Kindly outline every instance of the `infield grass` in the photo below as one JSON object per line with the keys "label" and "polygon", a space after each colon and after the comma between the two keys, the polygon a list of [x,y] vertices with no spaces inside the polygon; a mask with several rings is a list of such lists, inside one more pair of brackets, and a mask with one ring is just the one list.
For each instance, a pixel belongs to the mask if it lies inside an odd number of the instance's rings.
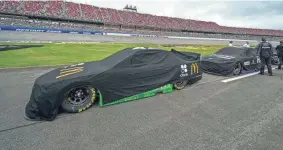
{"label": "infield grass", "polygon": [[[178,46],[170,45],[142,44],[128,44],[110,43],[88,44],[54,44],[56,43],[50,44],[42,44],[42,43],[38,45],[45,45],[42,47],[37,47],[15,50],[4,51],[0,51],[0,68],[22,67],[33,66],[47,66],[60,65],[91,61],[100,60],[116,52],[125,48],[132,47],[148,47],[159,48],[167,50],[173,48],[177,50],[187,51],[201,53],[201,55],[207,55],[213,53],[219,49],[224,47],[227,45],[182,45]],[[12,43],[15,44],[20,45],[22,44],[16,43]],[[36,45],[30,43],[28,45]],[[0,44],[1,46],[3,43]]]}

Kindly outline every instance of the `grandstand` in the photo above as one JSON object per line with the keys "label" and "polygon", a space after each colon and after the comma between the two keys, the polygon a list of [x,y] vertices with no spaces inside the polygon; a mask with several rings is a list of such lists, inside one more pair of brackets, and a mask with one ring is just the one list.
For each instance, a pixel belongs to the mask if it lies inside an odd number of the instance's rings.
{"label": "grandstand", "polygon": [[149,14],[144,14],[134,11],[120,10],[109,8],[103,8],[85,4],[63,1],[0,1],[0,25],[13,26],[49,27],[60,28],[82,29],[95,30],[102,30],[108,32],[140,33],[162,35],[173,35],[184,36],[201,37],[224,38],[253,39],[257,40],[262,36],[266,36],[272,40],[277,40],[283,37],[283,30],[259,29],[221,26],[213,22],[200,21],[162,16],[158,16]]}

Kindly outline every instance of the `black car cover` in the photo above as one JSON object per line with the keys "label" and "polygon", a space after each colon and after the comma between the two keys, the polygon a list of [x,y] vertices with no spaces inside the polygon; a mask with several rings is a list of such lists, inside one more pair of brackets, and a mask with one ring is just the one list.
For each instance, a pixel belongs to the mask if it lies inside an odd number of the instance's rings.
{"label": "black car cover", "polygon": [[[178,81],[192,79],[202,74],[202,73],[197,67],[197,70],[191,69],[193,64],[194,68],[199,66],[200,54],[187,52],[179,52],[174,50],[168,51],[157,49],[131,48],[127,48],[116,53],[100,61],[83,63],[56,69],[37,78],[34,84],[29,102],[26,107],[26,116],[32,119],[39,118],[42,120],[54,120],[62,101],[65,92],[72,87],[84,84],[89,85],[99,90],[103,97],[103,103],[106,104],[123,98],[131,96],[157,88],[169,83],[175,83]],[[59,74],[65,72],[73,68],[72,74]]]}
{"label": "black car cover", "polygon": [[250,61],[252,61],[251,64],[253,63],[256,64],[257,62],[256,60],[255,49],[251,48],[239,47],[226,47],[219,50],[213,54],[207,56],[203,56],[201,59],[201,69],[205,72],[211,73],[214,74],[226,76],[226,75],[230,75],[233,71],[235,67],[237,62],[239,62],[244,63],[246,58],[250,58],[251,57],[255,59]]}

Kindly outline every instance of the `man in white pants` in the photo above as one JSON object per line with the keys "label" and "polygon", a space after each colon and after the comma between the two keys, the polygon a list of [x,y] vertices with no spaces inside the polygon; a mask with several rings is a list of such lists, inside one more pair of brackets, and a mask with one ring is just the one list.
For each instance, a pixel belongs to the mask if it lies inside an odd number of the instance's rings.
{"label": "man in white pants", "polygon": [[233,47],[233,41],[230,41],[228,46],[231,47]]}
{"label": "man in white pants", "polygon": [[249,49],[250,46],[248,41],[242,46],[244,47],[248,47]]}

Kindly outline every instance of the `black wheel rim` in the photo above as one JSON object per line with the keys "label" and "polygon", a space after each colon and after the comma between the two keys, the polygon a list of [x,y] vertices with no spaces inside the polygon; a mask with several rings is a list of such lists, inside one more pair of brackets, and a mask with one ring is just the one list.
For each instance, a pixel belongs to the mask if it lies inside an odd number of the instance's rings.
{"label": "black wheel rim", "polygon": [[241,64],[239,63],[235,66],[234,73],[235,74],[239,74],[241,70]]}
{"label": "black wheel rim", "polygon": [[275,58],[275,60],[274,60],[276,65],[279,64],[279,58]]}
{"label": "black wheel rim", "polygon": [[89,87],[83,86],[85,87],[80,87],[74,88],[68,91],[66,95],[66,97],[68,101],[71,105],[80,105],[84,103],[86,101],[91,97],[91,92]]}

